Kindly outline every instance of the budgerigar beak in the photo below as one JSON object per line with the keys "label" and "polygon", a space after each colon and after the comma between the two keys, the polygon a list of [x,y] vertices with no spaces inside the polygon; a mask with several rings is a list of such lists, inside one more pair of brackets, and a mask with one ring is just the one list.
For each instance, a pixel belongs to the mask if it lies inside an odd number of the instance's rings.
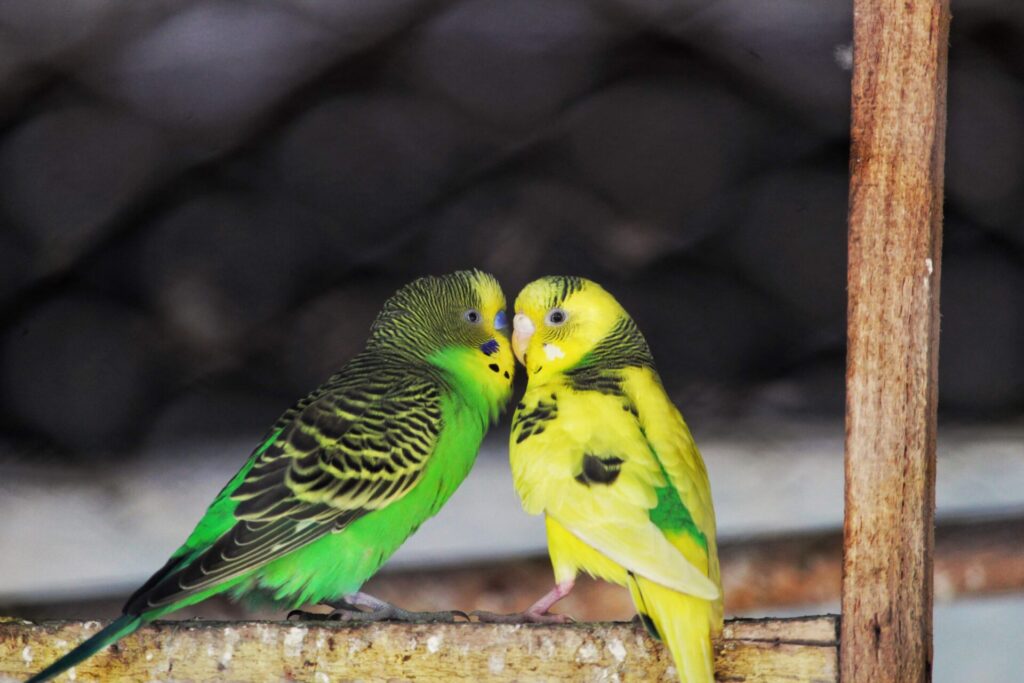
{"label": "budgerigar beak", "polygon": [[513,351],[517,359],[525,366],[525,359],[530,340],[536,329],[532,320],[526,315],[521,313],[517,313],[514,318],[513,322],[512,345]]}

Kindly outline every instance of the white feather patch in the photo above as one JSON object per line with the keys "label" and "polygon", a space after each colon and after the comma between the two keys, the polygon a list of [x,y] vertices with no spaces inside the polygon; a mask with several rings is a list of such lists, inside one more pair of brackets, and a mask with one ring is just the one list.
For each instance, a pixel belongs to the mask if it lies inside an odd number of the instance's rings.
{"label": "white feather patch", "polygon": [[548,360],[551,361],[559,358],[563,358],[565,355],[561,348],[554,344],[544,343],[543,349]]}

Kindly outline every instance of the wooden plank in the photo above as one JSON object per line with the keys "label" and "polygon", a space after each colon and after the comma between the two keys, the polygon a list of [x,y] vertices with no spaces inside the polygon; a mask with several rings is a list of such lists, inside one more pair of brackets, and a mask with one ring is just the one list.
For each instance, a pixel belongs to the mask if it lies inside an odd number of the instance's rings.
{"label": "wooden plank", "polygon": [[932,582],[939,299],[949,1],[945,0],[854,0],[854,56],[849,234],[845,534],[842,646],[842,678],[849,683],[886,680],[927,682],[931,677]]}
{"label": "wooden plank", "polygon": [[957,523],[939,524],[936,530],[935,568],[934,575],[936,597],[945,600],[971,595],[985,595],[1024,591],[1024,520],[1024,516],[987,519],[967,520]]}
{"label": "wooden plank", "polygon": [[[836,529],[745,539],[730,539],[719,545],[727,613],[804,605],[819,605],[840,599],[843,530]],[[538,556],[414,570],[386,570],[373,578],[366,588],[373,594],[417,611],[436,611],[453,608],[510,612],[524,610],[552,584],[551,568],[547,558]],[[934,571],[936,598],[943,600],[1024,590],[1024,514],[944,520],[936,526]],[[582,621],[630,620],[635,611],[626,589],[582,576],[573,592],[557,609]],[[7,608],[9,614],[27,617],[60,618],[79,615],[110,616],[118,613],[125,596],[121,594],[67,605],[27,603]],[[184,611],[184,616],[201,616],[212,619],[254,618],[252,612],[221,597]],[[279,611],[256,612],[257,617],[278,618],[284,614]]]}
{"label": "wooden plank", "polygon": [[[728,611],[736,611],[824,603],[840,598],[843,538],[841,529],[736,541],[723,544],[720,551]],[[947,600],[968,596],[987,595],[1024,590],[1024,545],[1020,541],[1024,536],[1024,516],[1019,514],[979,518],[943,520],[935,528],[934,570],[935,593],[937,598]]]}
{"label": "wooden plank", "polygon": [[[843,534],[839,528],[769,537],[726,540],[719,546],[727,612],[827,603],[840,598]],[[427,570],[387,571],[374,578],[367,587],[371,593],[417,610],[434,611],[452,607],[512,612],[525,609],[552,585],[551,567],[546,557],[533,557]],[[946,600],[969,595],[987,595],[1024,589],[1024,514],[945,520],[937,524],[934,567],[936,596]],[[635,611],[627,592],[618,586],[581,577],[573,593],[560,604],[558,610],[587,621],[631,618]]]}
{"label": "wooden plank", "polygon": [[[0,538],[20,552],[0,554],[0,606],[37,600],[73,600],[75,595],[97,597],[120,585],[114,596],[123,600],[157,568],[191,531],[197,517],[216,492],[216,484],[231,477],[238,465],[237,455],[247,444],[230,441],[182,446],[189,458],[174,458],[175,452],[123,463],[111,471],[83,471],[43,466],[28,457],[17,471],[3,470],[3,481],[19,496],[0,496]],[[732,422],[729,430],[720,425],[703,425],[698,439],[713,471],[721,541],[736,538],[736,534],[794,533],[811,521],[822,526],[843,523],[843,426],[828,422],[780,421],[774,419]],[[495,453],[493,444],[482,452],[468,481],[437,517],[412,536],[385,570],[435,565],[441,555],[459,566],[492,558],[520,557],[544,549],[543,520],[523,514],[510,482],[507,454]],[[1024,509],[1024,421],[939,427],[937,503],[947,511]],[[119,612],[119,603],[110,611],[50,612],[51,618],[101,618]],[[492,511],[489,528],[477,517],[485,502]],[[763,489],[764,478],[773,477],[770,492]],[[238,612],[224,618],[245,618],[247,614]],[[182,511],[181,515],[165,515],[170,508]],[[138,500],[149,500],[153,504],[139,507]],[[54,497],[63,498],[60,507],[53,504]],[[787,476],[776,476],[782,466]]]}
{"label": "wooden plank", "polygon": [[[229,681],[282,680],[328,681],[480,681],[619,680],[677,681],[668,652],[633,623],[585,623],[566,626],[462,624],[364,624],[273,622],[242,622],[226,623],[186,621],[153,623],[74,669],[75,681],[129,681],[150,680]],[[832,615],[782,620],[736,620],[728,622],[722,639],[716,643],[716,678],[721,681],[833,682],[838,680],[838,617]],[[17,620],[0,621],[0,677],[23,678],[103,626],[98,622],[46,622],[39,624]]]}

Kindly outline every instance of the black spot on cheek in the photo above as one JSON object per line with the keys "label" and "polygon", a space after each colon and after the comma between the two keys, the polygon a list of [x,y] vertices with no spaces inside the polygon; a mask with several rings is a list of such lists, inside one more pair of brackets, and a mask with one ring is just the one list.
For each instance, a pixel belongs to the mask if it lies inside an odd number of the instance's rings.
{"label": "black spot on cheek", "polygon": [[511,377],[509,372],[505,370],[503,374],[506,379],[510,379]]}
{"label": "black spot on cheek", "polygon": [[496,373],[500,371],[500,367],[495,363],[492,363],[488,365],[489,369]]}

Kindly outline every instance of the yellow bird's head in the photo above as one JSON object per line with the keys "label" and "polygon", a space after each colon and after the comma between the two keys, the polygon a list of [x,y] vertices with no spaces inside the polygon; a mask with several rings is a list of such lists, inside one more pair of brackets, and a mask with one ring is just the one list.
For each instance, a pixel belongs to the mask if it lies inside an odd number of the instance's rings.
{"label": "yellow bird's head", "polygon": [[613,296],[597,284],[584,278],[568,276],[549,276],[530,282],[519,294],[515,302],[512,341],[513,351],[531,379],[537,379],[567,370],[575,366],[624,319],[629,321],[629,316]]}

